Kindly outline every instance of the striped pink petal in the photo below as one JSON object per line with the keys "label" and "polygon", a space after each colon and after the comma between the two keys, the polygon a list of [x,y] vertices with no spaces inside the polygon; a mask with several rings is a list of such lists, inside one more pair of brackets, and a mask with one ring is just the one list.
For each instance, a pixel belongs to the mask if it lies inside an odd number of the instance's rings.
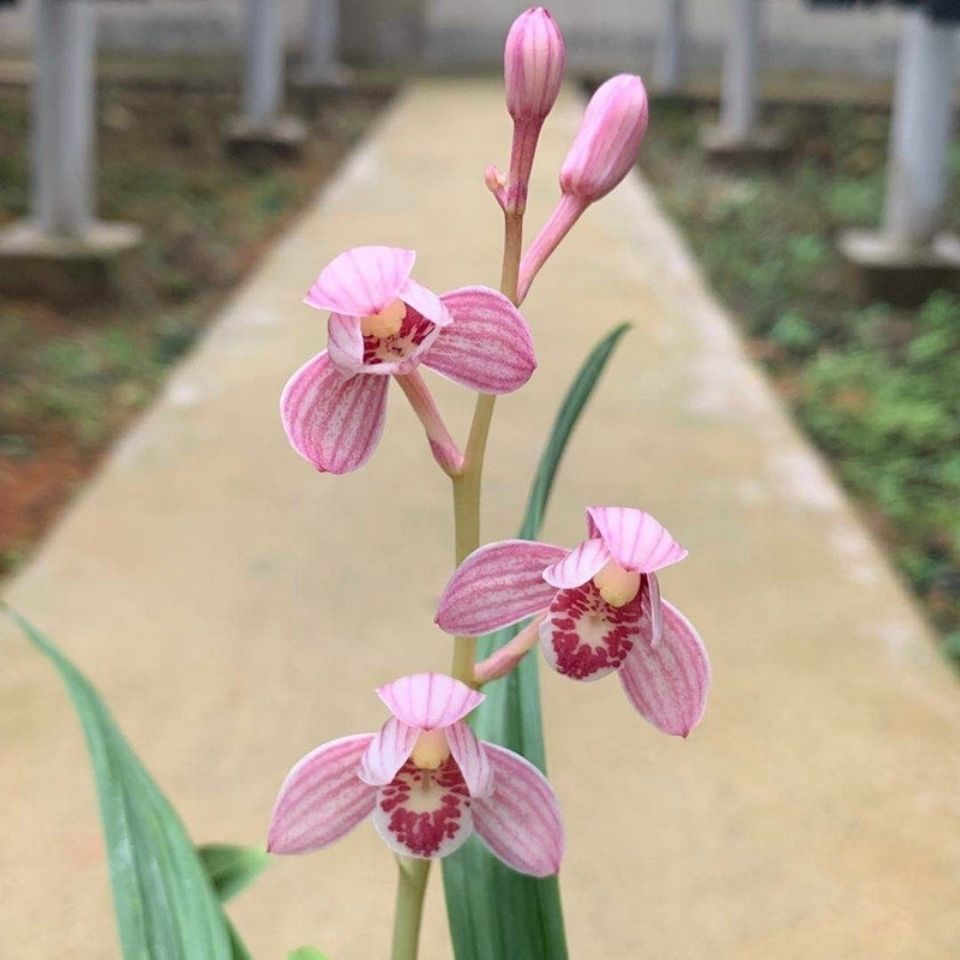
{"label": "striped pink petal", "polygon": [[687,557],[687,552],[653,516],[637,509],[621,507],[589,507],[587,511],[591,537],[600,536],[615,559],[624,569],[639,573],[650,573],[680,561]]}
{"label": "striped pink petal", "polygon": [[647,643],[637,643],[618,673],[630,703],[648,720],[665,733],[686,737],[700,720],[704,712],[711,676],[711,671],[707,652],[696,630],[682,614],[666,600],[662,600],[663,631],[660,643],[655,647]]}
{"label": "striped pink petal", "polygon": [[492,769],[485,750],[473,731],[467,724],[461,721],[453,724],[446,731],[447,741],[452,755],[460,770],[472,798],[484,798],[491,794],[494,786]]}
{"label": "striped pink petal", "polygon": [[377,694],[395,717],[403,723],[420,730],[428,730],[448,727],[462,719],[485,699],[484,695],[458,680],[441,673],[420,673],[403,677],[377,689]]}
{"label": "striped pink petal", "polygon": [[661,640],[663,627],[662,601],[658,579],[655,573],[646,574],[648,612],[650,624],[649,644],[655,648]]}
{"label": "striped pink petal", "polygon": [[360,317],[375,314],[396,299],[412,271],[416,256],[415,251],[382,246],[360,246],[341,253],[324,268],[308,292],[304,302],[315,308]]}
{"label": "striped pink petal", "polygon": [[543,573],[544,580],[558,589],[580,586],[595,576],[606,564],[610,559],[610,553],[602,539],[596,538],[584,541],[564,558],[548,567]]}
{"label": "striped pink petal", "polygon": [[436,294],[412,279],[408,279],[399,292],[399,298],[405,303],[438,327],[444,327],[453,322],[453,318],[447,308]]}
{"label": "striped pink petal", "polygon": [[280,404],[283,426],[293,447],[320,471],[341,474],[358,469],[370,458],[381,436],[385,419],[388,378],[360,375],[347,379],[341,374],[330,360],[326,350],[309,361],[294,374],[284,388]]}
{"label": "striped pink petal", "polygon": [[395,717],[390,717],[371,741],[362,759],[359,769],[359,777],[366,783],[377,787],[391,782],[398,771],[410,757],[419,735],[419,730],[403,723]]}
{"label": "striped pink petal", "polygon": [[488,288],[476,286],[459,289],[440,296],[453,318],[453,323],[443,330],[422,361],[424,365],[468,388],[490,394],[510,393],[526,383],[536,368],[536,359],[531,335],[526,323],[516,307],[503,295]]}
{"label": "striped pink petal", "polygon": [[540,877],[555,874],[559,869],[565,846],[563,825],[557,799],[549,783],[540,771],[527,760],[507,749],[483,741],[483,746],[494,772],[494,789],[490,797],[473,801],[473,816],[476,833],[494,855],[518,872]]}
{"label": "striped pink petal", "polygon": [[362,782],[356,774],[360,761],[373,737],[372,733],[342,738],[320,746],[300,760],[286,777],[275,803],[269,831],[268,851],[280,854],[294,854],[324,847],[341,838],[372,812],[376,799],[377,789]]}
{"label": "striped pink petal", "polygon": [[418,769],[411,761],[405,765],[391,783],[379,789],[372,819],[377,831],[395,853],[424,859],[446,856],[460,847],[473,831],[470,794],[461,772],[451,757],[437,770]]}
{"label": "striped pink petal", "polygon": [[524,540],[508,540],[486,545],[473,552],[460,566],[446,586],[440,599],[436,620],[440,628],[451,634],[478,636],[517,622],[548,607],[556,590],[542,578],[545,567],[564,558],[570,551],[560,547]]}
{"label": "striped pink petal", "polygon": [[363,369],[364,346],[360,318],[353,316],[335,313],[331,313],[328,320],[328,340],[327,351],[331,360],[342,374],[347,377],[354,375]]}

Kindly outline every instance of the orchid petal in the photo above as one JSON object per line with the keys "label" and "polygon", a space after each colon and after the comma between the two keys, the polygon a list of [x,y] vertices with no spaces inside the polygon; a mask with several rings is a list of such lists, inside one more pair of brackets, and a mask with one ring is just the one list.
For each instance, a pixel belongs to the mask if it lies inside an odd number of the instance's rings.
{"label": "orchid petal", "polygon": [[326,350],[309,361],[290,378],[282,393],[280,407],[284,428],[293,447],[320,471],[341,474],[358,469],[370,458],[382,433],[385,417],[388,379],[359,375],[349,379],[344,378],[331,361]]}
{"label": "orchid petal", "polygon": [[484,287],[466,287],[442,295],[440,299],[449,310],[454,322],[444,329],[422,361],[424,365],[468,388],[490,394],[511,393],[527,382],[537,366],[532,338],[525,321],[511,301],[502,294]]}
{"label": "orchid petal", "polygon": [[540,877],[552,875],[558,871],[564,852],[564,833],[558,801],[548,781],[533,764],[509,750],[483,741],[482,746],[494,771],[494,791],[488,798],[474,800],[472,808],[476,833],[493,854],[518,872]]}
{"label": "orchid petal", "polygon": [[595,576],[611,558],[610,553],[602,539],[594,538],[582,542],[564,558],[548,567],[543,573],[544,580],[558,589],[580,586]]}
{"label": "orchid petal", "polygon": [[364,346],[360,318],[353,316],[335,313],[331,313],[328,320],[328,342],[327,351],[331,360],[344,376],[349,377],[363,370]]}
{"label": "orchid petal", "polygon": [[446,586],[440,599],[436,620],[440,628],[451,634],[478,636],[514,623],[543,610],[549,605],[556,591],[554,587],[544,581],[543,572],[547,566],[564,558],[570,551],[560,547],[526,540],[508,540],[486,545],[475,551],[465,559]]}
{"label": "orchid petal", "polygon": [[383,246],[359,246],[341,253],[323,269],[308,292],[304,302],[315,308],[360,317],[376,314],[398,297],[400,291],[411,274],[416,257],[415,251]]}
{"label": "orchid petal", "polygon": [[419,735],[419,730],[403,723],[395,717],[390,717],[371,741],[362,759],[358,774],[365,783],[375,786],[380,786],[391,782],[399,770],[410,757]]}
{"label": "orchid petal", "polygon": [[620,507],[593,507],[586,509],[592,537],[599,535],[618,564],[625,569],[637,573],[650,573],[680,561],[687,557],[687,552],[652,515],[636,509]]}
{"label": "orchid petal", "polygon": [[644,628],[640,594],[619,608],[605,602],[592,580],[583,585],[558,591],[539,629],[542,653],[549,666],[558,672],[573,679],[584,681],[597,680],[619,668],[634,646],[644,640]]}
{"label": "orchid petal", "polygon": [[652,647],[656,647],[662,638],[663,626],[662,601],[658,579],[654,573],[646,574],[650,630],[649,642]]}
{"label": "orchid petal", "polygon": [[341,838],[372,812],[376,801],[377,790],[361,781],[357,775],[358,764],[372,739],[372,733],[343,738],[324,744],[301,759],[289,773],[280,789],[274,808],[269,832],[268,851],[280,854],[293,854],[324,847]]}
{"label": "orchid petal", "polygon": [[453,322],[453,317],[441,298],[427,288],[412,279],[408,279],[399,292],[399,298],[426,319],[439,327],[444,327]]}
{"label": "orchid petal", "polygon": [[363,373],[384,376],[406,374],[416,369],[441,332],[440,328],[411,308],[406,311],[400,330],[396,334],[381,338],[370,336],[363,338]]}
{"label": "orchid petal", "polygon": [[423,770],[410,763],[406,764],[391,783],[380,788],[372,818],[377,831],[393,851],[401,855],[422,858],[444,857],[458,849],[474,830],[469,791],[458,767],[451,757],[445,764],[437,770]]}
{"label": "orchid petal", "polygon": [[707,652],[696,630],[682,614],[666,600],[662,600],[663,632],[661,642],[656,646],[638,642],[627,658],[618,674],[629,701],[647,720],[666,733],[686,737],[702,718],[711,678],[711,671]]}
{"label": "orchid petal", "polygon": [[420,673],[403,677],[377,689],[377,694],[395,717],[404,724],[419,730],[429,730],[449,727],[467,715],[485,699],[484,695],[458,680],[441,673]]}
{"label": "orchid petal", "polygon": [[484,798],[489,796],[494,789],[493,772],[486,753],[472,729],[463,722],[457,722],[448,727],[445,732],[451,753],[463,777],[472,798]]}

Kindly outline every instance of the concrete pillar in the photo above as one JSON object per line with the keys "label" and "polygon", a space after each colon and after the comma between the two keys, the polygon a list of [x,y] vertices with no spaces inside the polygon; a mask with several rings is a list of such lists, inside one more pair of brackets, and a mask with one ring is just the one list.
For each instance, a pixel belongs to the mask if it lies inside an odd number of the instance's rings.
{"label": "concrete pillar", "polygon": [[657,39],[656,54],[654,68],[654,83],[657,90],[664,93],[677,93],[682,87],[686,78],[686,41],[687,11],[686,0],[661,0],[663,15],[662,27]]}
{"label": "concrete pillar", "polygon": [[729,27],[724,58],[722,95],[719,124],[705,131],[701,141],[704,149],[713,159],[734,164],[773,162],[783,158],[786,151],[785,138],[780,130],[760,125],[758,89],[763,42],[763,0],[729,0]]}
{"label": "concrete pillar", "polygon": [[130,224],[97,222],[94,213],[95,65],[95,28],[93,0],[35,0],[35,77],[33,89],[32,173],[32,209],[29,218],[0,232],[0,288],[13,293],[69,303],[113,295],[120,284],[127,253],[140,244],[140,229]]}
{"label": "concrete pillar", "polygon": [[283,62],[284,56],[282,15],[279,0],[246,0],[246,57],[244,91],[244,109],[246,118],[251,125],[266,125],[281,113],[283,94]]}
{"label": "concrete pillar", "polygon": [[755,127],[757,119],[757,83],[762,35],[762,0],[730,0],[728,35],[723,68],[723,93],[720,124],[731,137],[745,139]]}
{"label": "concrete pillar", "polygon": [[898,69],[891,132],[885,215],[885,227],[891,236],[906,246],[927,245],[943,226],[947,185],[947,157],[952,125],[952,88],[955,79],[956,26],[935,24],[919,10],[903,14]]}
{"label": "concrete pillar", "polygon": [[935,288],[960,283],[960,239],[944,232],[948,178],[947,161],[951,132],[957,25],[933,23],[922,11],[914,10],[902,14],[900,46],[890,136],[884,222],[879,232],[849,231],[840,238],[840,250],[855,270],[863,293],[867,298],[882,298],[905,306],[922,302]]}
{"label": "concrete pillar", "polygon": [[246,0],[246,57],[243,88],[243,113],[229,122],[226,132],[227,149],[232,157],[257,165],[265,165],[277,159],[295,160],[300,154],[307,135],[305,127],[298,119],[283,115],[284,71],[284,30],[281,0]]}
{"label": "concrete pillar", "polygon": [[33,89],[33,120],[32,195],[34,214],[41,229],[46,233],[78,237],[88,228],[93,216],[92,172],[95,129],[94,114],[95,85],[94,70],[95,31],[93,4],[88,0],[35,0],[35,81]]}
{"label": "concrete pillar", "polygon": [[343,86],[351,80],[351,72],[339,59],[340,13],[339,0],[307,0],[304,29],[305,45],[303,61],[292,79],[297,88]]}

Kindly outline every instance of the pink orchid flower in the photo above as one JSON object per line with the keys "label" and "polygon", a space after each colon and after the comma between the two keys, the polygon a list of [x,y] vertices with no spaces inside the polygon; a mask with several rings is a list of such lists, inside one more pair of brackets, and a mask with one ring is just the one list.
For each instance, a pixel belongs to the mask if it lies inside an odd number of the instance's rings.
{"label": "pink orchid flower", "polygon": [[510,642],[477,667],[477,680],[484,682],[509,672],[539,639],[546,661],[559,673],[577,680],[596,680],[616,670],[630,702],[646,719],[668,734],[687,736],[703,715],[711,671],[705,648],[695,629],[677,609],[661,598],[656,572],[685,558],[688,553],[650,513],[619,507],[592,507],[587,510],[589,537],[572,550],[537,542],[513,540],[490,544],[473,552],[458,569],[441,595],[436,621],[443,630],[456,635],[480,636],[535,615],[535,619]]}
{"label": "pink orchid flower", "polygon": [[310,307],[329,311],[328,348],[311,359],[290,378],[280,398],[283,425],[293,447],[320,471],[342,474],[360,468],[372,455],[383,429],[389,375],[397,379],[424,424],[436,457],[449,472],[457,472],[461,458],[440,417],[432,398],[417,369],[421,364],[468,388],[490,394],[508,393],[525,384],[537,366],[529,328],[513,304],[502,294],[481,286],[466,287],[438,296],[412,279],[415,251],[379,246],[356,247],[337,256],[320,274],[304,300]]}
{"label": "pink orchid flower", "polygon": [[406,676],[376,690],[392,714],[379,733],[345,737],[323,745],[304,757],[289,773],[280,790],[270,826],[268,848],[273,853],[294,854],[321,848],[337,841],[370,815],[378,832],[395,853],[420,858],[445,857],[460,847],[473,831],[498,858],[519,872],[541,877],[557,873],[563,855],[564,834],[557,800],[547,780],[529,761],[507,749],[479,740],[463,719],[485,699],[483,694],[448,676],[434,672]]}

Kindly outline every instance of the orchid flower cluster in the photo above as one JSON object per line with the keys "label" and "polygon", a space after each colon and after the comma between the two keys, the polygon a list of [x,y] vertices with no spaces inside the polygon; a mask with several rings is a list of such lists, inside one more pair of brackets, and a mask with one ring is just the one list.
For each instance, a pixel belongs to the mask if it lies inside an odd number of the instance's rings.
{"label": "orchid flower cluster", "polygon": [[[516,871],[541,878],[558,872],[563,854],[564,835],[558,799],[542,772],[518,753],[477,739],[467,719],[483,700],[482,685],[509,674],[538,643],[548,666],[573,681],[593,681],[616,671],[629,702],[647,721],[667,733],[686,737],[703,715],[710,674],[706,651],[694,627],[660,592],[658,574],[688,554],[657,519],[635,507],[588,507],[586,538],[572,549],[531,541],[511,540],[479,545],[480,474],[495,396],[520,389],[537,369],[533,338],[518,308],[543,265],[587,208],[614,188],[634,166],[647,124],[647,96],[639,76],[615,76],[595,91],[560,173],[561,198],[538,236],[522,256],[522,229],[530,176],[541,128],[559,95],[565,64],[564,40],[552,16],[540,6],[522,13],[509,31],[505,51],[506,102],[514,126],[509,170],[486,169],[485,183],[504,213],[505,237],[501,291],[473,285],[438,295],[412,279],[415,252],[381,245],[346,250],[323,269],[305,297],[307,305],[329,313],[327,347],[294,372],[281,395],[282,426],[295,450],[319,471],[345,475],[367,463],[383,431],[389,384],[394,379],[421,421],[435,461],[453,481],[458,567],[442,592],[435,619],[440,628],[455,637],[452,674],[412,673],[376,690],[390,714],[380,731],[347,736],[316,748],[293,767],[279,791],[269,832],[269,850],[281,854],[303,853],[333,844],[367,817],[405,868],[453,853],[474,832],[493,854]],[[433,371],[478,394],[469,440],[462,450],[448,430],[421,368]],[[528,620],[514,638],[477,664],[476,637]],[[395,956],[415,956],[417,931],[395,933],[414,945],[406,954],[395,939]]]}

